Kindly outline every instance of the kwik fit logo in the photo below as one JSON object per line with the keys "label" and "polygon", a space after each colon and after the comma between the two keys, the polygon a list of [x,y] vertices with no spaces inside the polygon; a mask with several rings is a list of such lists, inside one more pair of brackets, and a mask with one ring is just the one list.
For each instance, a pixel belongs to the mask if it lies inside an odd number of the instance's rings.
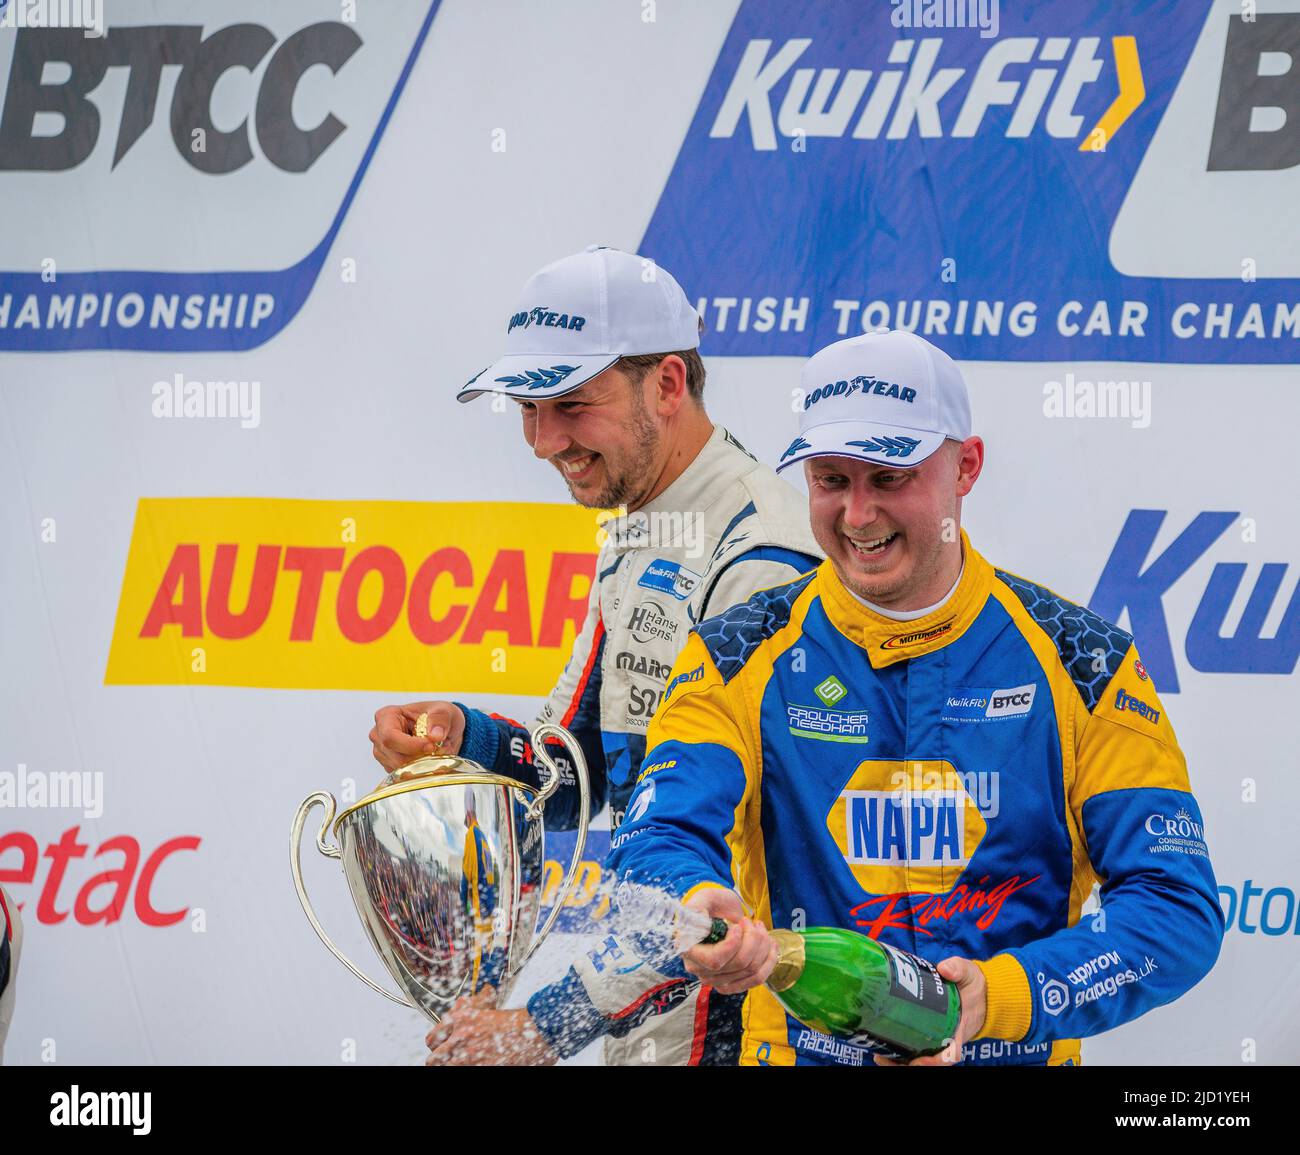
{"label": "kwik fit logo", "polygon": [[[1204,673],[1290,675],[1300,660],[1300,587],[1294,588],[1283,609],[1277,605],[1291,565],[1272,556],[1261,564],[1255,577],[1247,577],[1247,563],[1230,559],[1234,525],[1243,542],[1253,541],[1253,523],[1237,511],[1205,511],[1174,527],[1172,543],[1159,552],[1153,547],[1168,513],[1164,510],[1131,509],[1101,572],[1088,607],[1111,622],[1127,613],[1143,664],[1139,679],[1150,678],[1159,694],[1179,692],[1180,684],[1173,639],[1182,638],[1182,655],[1189,666]],[[1172,635],[1164,598],[1204,556],[1217,557],[1190,622],[1178,622]],[[1231,605],[1238,597],[1245,597],[1245,606],[1231,634],[1226,632]],[[1272,631],[1266,629],[1266,620],[1281,611],[1280,623]],[[1126,706],[1127,692],[1117,708],[1140,710]],[[1143,713],[1153,723],[1159,719]]]}
{"label": "kwik fit logo", "polygon": [[159,21],[159,6],[146,0],[114,0],[102,36],[85,35],[83,28],[22,26],[0,39],[0,78],[6,78],[0,120],[0,197],[6,205],[43,205],[41,213],[9,215],[0,252],[0,351],[96,349],[227,351],[255,348],[282,330],[301,308],[315,283],[442,0],[397,0],[381,5],[342,6],[341,19],[321,19],[322,5],[304,0],[227,0],[208,23]]}
{"label": "kwik fit logo", "polygon": [[[746,127],[755,151],[775,151],[778,137],[826,137],[861,140],[949,137],[969,138],[990,130],[1014,139],[1042,133],[1069,141],[1082,140],[1078,148],[1102,151],[1146,96],[1137,42],[1133,35],[1113,35],[1108,54],[1097,36],[1005,37],[988,44],[975,68],[944,66],[945,38],[940,35],[919,37],[914,33],[895,40],[888,49],[885,67],[875,58],[836,59],[828,67],[807,67],[807,53],[824,56],[829,44],[806,37],[748,40],[709,132],[711,138],[731,138]],[[1075,112],[1085,89],[1104,83],[1115,93],[1114,101],[1093,124]],[[1033,79],[1020,80],[1016,66],[1034,64]]]}

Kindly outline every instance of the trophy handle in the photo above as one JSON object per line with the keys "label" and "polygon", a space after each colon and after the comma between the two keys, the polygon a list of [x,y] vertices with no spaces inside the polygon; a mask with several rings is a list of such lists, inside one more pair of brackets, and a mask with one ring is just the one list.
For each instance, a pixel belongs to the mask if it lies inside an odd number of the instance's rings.
{"label": "trophy handle", "polygon": [[316,916],[307,893],[301,869],[300,852],[303,830],[308,814],[315,805],[320,804],[326,813],[316,840],[317,849],[329,858],[341,859],[341,852],[337,847],[326,842],[325,837],[335,816],[336,802],[331,794],[321,791],[309,795],[299,807],[292,826],[290,847],[291,869],[298,898],[312,927],[327,949],[357,977],[373,990],[400,1005],[417,1010],[405,999],[398,997],[374,982],[356,966],[333,944]]}
{"label": "trophy handle", "polygon": [[565,876],[557,892],[551,912],[537,933],[532,943],[513,973],[517,973],[526,964],[549,934],[572,890],[585,847],[590,816],[590,792],[587,768],[581,747],[571,733],[563,727],[547,723],[538,726],[532,733],[532,744],[535,758],[548,772],[549,776],[528,812],[530,818],[540,817],[545,803],[559,787],[562,778],[558,768],[545,750],[545,740],[552,738],[560,740],[572,757],[579,790],[579,819],[572,858]]}

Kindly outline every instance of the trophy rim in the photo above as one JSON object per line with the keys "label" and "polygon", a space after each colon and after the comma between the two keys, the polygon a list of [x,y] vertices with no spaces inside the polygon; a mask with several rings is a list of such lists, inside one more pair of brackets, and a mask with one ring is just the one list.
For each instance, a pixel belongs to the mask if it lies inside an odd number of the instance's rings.
{"label": "trophy rim", "polygon": [[451,781],[457,784],[502,786],[519,790],[530,796],[535,796],[540,792],[537,788],[523,782],[484,770],[474,771],[451,770],[443,773],[426,774],[382,785],[338,814],[333,824],[333,832],[336,840],[346,819],[361,809],[374,803],[407,793],[447,784]]}

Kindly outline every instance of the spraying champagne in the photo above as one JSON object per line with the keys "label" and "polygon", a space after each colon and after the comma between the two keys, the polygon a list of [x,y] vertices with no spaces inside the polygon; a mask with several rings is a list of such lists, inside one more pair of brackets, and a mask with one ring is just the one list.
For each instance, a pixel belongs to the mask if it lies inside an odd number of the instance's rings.
{"label": "spraying champagne", "polygon": [[[962,1008],[956,984],[944,979],[931,962],[843,928],[814,927],[799,931],[777,929],[771,932],[778,949],[778,961],[765,984],[791,1015],[812,1029],[868,1046],[885,1056],[903,1061],[940,1052],[956,1034]],[[727,922],[681,905],[663,892],[622,887],[619,893],[619,908],[644,925],[670,925],[674,953],[684,954],[695,945],[719,943],[727,936]]]}

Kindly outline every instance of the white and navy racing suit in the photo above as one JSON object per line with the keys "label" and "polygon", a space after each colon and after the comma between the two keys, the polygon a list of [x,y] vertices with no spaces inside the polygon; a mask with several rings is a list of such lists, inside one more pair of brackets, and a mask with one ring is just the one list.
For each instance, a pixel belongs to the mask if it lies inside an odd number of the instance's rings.
{"label": "white and navy racing suit", "polygon": [[16,902],[0,887],[0,1063],[3,1063],[3,1053],[5,1041],[12,1018],[16,993],[16,974],[23,941],[22,925]]}
{"label": "white and navy racing suit", "polygon": [[[753,458],[724,428],[717,427],[694,461],[663,493],[640,510],[606,523],[586,617],[566,668],[534,723],[555,722],[567,728],[582,746],[591,779],[593,814],[608,800],[612,833],[620,824],[643,762],[648,724],[664,692],[666,678],[690,630],[703,619],[746,601],[755,591],[786,581],[817,566],[821,556],[809,529],[806,498]],[[540,1030],[564,1057],[572,1055],[603,1034],[606,1063],[735,1064],[739,1051],[741,998],[726,999],[681,978],[661,974],[633,957],[612,937],[579,960],[564,978],[534,995],[528,1006]],[[538,785],[528,726],[461,705],[467,719],[461,754],[500,773]],[[563,748],[555,743],[552,753],[565,784],[546,806],[547,828],[571,829],[577,822],[577,793]]]}

